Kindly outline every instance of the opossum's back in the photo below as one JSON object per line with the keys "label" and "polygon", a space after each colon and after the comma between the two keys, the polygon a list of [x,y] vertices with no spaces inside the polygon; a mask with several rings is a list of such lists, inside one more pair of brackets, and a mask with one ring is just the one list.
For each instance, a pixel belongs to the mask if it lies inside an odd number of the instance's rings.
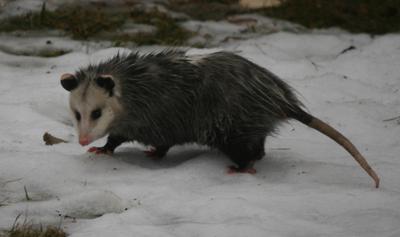
{"label": "opossum's back", "polygon": [[241,133],[242,128],[247,131],[261,131],[267,134],[275,129],[278,122],[285,118],[286,109],[298,104],[297,100],[287,85],[273,74],[257,65],[237,55],[226,52],[221,52],[198,58],[194,61],[189,58],[181,60],[173,58],[158,58],[154,61],[150,58],[143,62],[144,67],[153,69],[124,83],[123,90],[125,107],[129,114],[126,118],[126,126],[122,126],[124,131],[131,131],[132,136],[146,143],[171,143],[198,142],[211,145],[223,140],[233,131]]}
{"label": "opossum's back", "polygon": [[242,111],[251,113],[250,115],[255,116],[267,113],[272,117],[281,118],[290,109],[301,105],[289,85],[267,70],[259,66],[240,56],[227,52],[219,52],[211,55],[198,64],[201,69],[206,86],[209,84],[206,90],[211,92],[211,94],[218,93],[223,98],[227,105]]}

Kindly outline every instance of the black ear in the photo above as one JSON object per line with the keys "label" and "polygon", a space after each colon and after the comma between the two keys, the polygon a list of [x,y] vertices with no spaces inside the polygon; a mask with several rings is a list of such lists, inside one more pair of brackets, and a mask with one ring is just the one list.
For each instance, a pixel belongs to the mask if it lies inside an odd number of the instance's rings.
{"label": "black ear", "polygon": [[77,78],[73,75],[68,73],[64,74],[63,74],[60,79],[61,84],[65,90],[70,91],[74,89],[78,86],[78,82]]}
{"label": "black ear", "polygon": [[110,96],[112,96],[113,92],[113,87],[114,89],[115,85],[114,81],[113,76],[109,75],[101,75],[95,79],[96,84],[100,87],[104,89],[110,93]]}

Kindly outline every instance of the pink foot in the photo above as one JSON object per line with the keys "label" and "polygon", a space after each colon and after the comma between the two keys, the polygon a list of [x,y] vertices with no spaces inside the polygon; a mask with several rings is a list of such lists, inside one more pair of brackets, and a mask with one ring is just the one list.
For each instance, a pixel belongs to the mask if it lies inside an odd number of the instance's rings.
{"label": "pink foot", "polygon": [[256,174],[256,172],[257,172],[255,168],[251,167],[252,168],[248,168],[240,169],[234,166],[229,166],[228,169],[227,173],[229,174],[246,173],[252,174]]}
{"label": "pink foot", "polygon": [[113,152],[109,150],[105,149],[101,147],[92,147],[88,149],[88,152],[98,154],[102,154],[111,155]]}
{"label": "pink foot", "polygon": [[160,157],[158,153],[156,148],[151,148],[149,149],[144,151],[144,152],[146,155],[148,157],[154,160],[159,160],[163,157]]}
{"label": "pink foot", "polygon": [[144,151],[144,153],[147,155],[145,156],[152,157],[156,157],[157,151],[155,148],[151,148],[149,149]]}

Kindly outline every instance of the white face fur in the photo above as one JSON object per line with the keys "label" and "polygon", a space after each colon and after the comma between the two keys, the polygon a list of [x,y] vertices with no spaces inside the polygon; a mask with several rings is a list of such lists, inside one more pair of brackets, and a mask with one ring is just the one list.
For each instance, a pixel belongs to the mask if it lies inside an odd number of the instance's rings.
{"label": "white face fur", "polygon": [[[70,95],[69,102],[75,126],[79,135],[79,143],[83,146],[87,145],[100,138],[108,134],[110,127],[118,115],[121,111],[121,107],[117,97],[116,93],[111,93],[106,89],[99,86],[93,81],[81,83],[74,88],[70,90]],[[70,79],[63,75],[62,80],[66,78]],[[112,88],[112,90],[116,90],[116,88]]]}

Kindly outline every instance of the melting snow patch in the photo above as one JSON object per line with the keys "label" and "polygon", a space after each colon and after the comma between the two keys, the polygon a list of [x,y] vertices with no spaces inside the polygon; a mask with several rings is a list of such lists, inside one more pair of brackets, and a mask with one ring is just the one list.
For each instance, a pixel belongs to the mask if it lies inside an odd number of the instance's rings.
{"label": "melting snow patch", "polygon": [[93,218],[101,216],[108,213],[119,213],[123,211],[126,207],[122,199],[110,191],[92,191],[90,192],[74,196],[69,199],[62,201],[61,206],[61,214],[71,216],[77,218]]}

